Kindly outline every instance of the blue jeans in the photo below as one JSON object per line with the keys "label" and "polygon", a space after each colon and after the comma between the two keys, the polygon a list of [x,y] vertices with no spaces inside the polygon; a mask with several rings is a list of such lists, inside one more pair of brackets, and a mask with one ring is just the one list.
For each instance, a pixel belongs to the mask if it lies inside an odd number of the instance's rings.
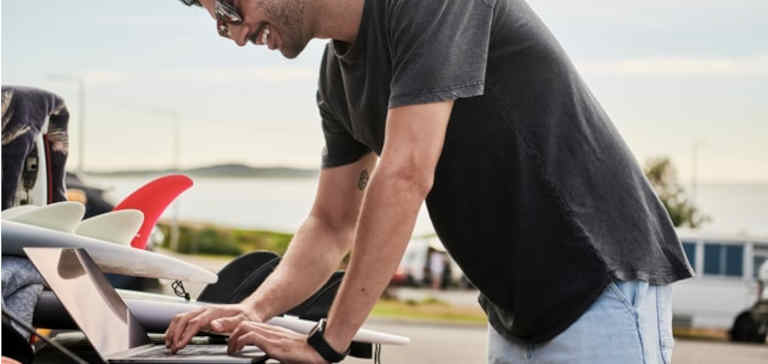
{"label": "blue jeans", "polygon": [[517,341],[510,341],[502,337],[489,325],[489,344],[488,363],[493,364],[510,364],[515,363],[538,364],[580,363],[591,364],[670,364],[674,342],[672,331],[672,316],[669,286],[655,286],[643,281],[613,281],[585,313],[567,329],[550,341],[542,344],[532,345]]}

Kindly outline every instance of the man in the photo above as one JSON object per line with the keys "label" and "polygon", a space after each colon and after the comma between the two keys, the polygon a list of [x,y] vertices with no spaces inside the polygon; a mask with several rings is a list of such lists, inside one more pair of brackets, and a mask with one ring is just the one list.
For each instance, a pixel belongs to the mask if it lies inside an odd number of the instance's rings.
{"label": "man", "polygon": [[[668,363],[672,346],[668,284],[693,275],[666,213],[625,144],[551,34],[523,0],[199,0],[217,21],[217,31],[242,46],[249,42],[280,50],[288,59],[297,56],[311,38],[331,38],[322,61],[317,99],[326,143],[317,196],[310,215],[295,236],[279,268],[256,292],[239,304],[204,309],[175,317],[168,329],[165,342],[174,351],[184,346],[199,329],[231,333],[229,349],[236,352],[245,344],[255,344],[283,362],[319,363],[340,361],[356,330],[360,327],[395,270],[409,238],[420,206],[425,199],[435,228],[443,243],[481,293],[481,303],[489,317],[489,361],[495,363],[541,362],[554,363]],[[301,302],[321,285],[349,249],[353,256],[327,322],[309,337],[259,323]]]}

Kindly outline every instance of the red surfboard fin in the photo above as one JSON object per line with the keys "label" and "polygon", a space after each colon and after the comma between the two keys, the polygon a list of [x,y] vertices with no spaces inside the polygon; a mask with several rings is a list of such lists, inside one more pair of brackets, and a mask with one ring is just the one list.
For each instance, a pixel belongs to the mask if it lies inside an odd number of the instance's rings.
{"label": "red surfboard fin", "polygon": [[139,249],[145,249],[152,229],[161,215],[170,204],[183,192],[193,185],[192,179],[184,175],[172,175],[164,176],[151,181],[141,187],[128,196],[115,207],[114,210],[131,209],[141,210],[144,215],[144,220],[141,227],[131,243],[132,246]]}

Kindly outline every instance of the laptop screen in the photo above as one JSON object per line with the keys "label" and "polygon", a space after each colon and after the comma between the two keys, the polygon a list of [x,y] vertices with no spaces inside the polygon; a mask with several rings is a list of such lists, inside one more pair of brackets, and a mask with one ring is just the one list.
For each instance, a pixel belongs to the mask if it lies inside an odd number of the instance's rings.
{"label": "laptop screen", "polygon": [[124,351],[150,342],[145,330],[131,313],[125,304],[87,253],[82,249],[44,248],[25,248],[24,250],[45,280],[104,361],[112,354]]}

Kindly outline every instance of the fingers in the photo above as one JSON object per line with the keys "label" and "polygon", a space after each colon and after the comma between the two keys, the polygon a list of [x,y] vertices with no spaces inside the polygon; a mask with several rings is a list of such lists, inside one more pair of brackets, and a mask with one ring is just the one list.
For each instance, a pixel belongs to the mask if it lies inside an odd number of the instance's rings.
{"label": "fingers", "polygon": [[186,326],[186,321],[190,319],[191,316],[194,316],[204,311],[204,307],[196,310],[185,313],[181,313],[176,315],[171,321],[168,328],[165,333],[165,341],[166,347],[171,348],[176,341],[175,337],[176,337],[179,330]]}
{"label": "fingers", "polygon": [[197,333],[206,327],[207,327],[210,320],[211,313],[204,313],[197,316],[186,321],[186,326],[183,330],[179,330],[181,334],[175,344],[174,348],[172,348],[173,353],[186,346]]}
{"label": "fingers", "polygon": [[[230,336],[228,340],[228,351],[232,353],[242,349],[242,345],[238,347],[237,345],[240,343],[243,336],[254,337],[248,335],[252,333],[257,334],[256,339],[278,341],[282,338],[289,338],[293,335],[299,335],[289,330],[289,334],[272,329],[275,327],[269,325],[251,321],[242,321],[237,327]],[[267,351],[265,346],[266,342],[246,341],[250,344],[256,345],[266,352]]]}
{"label": "fingers", "polygon": [[234,331],[237,327],[246,318],[241,315],[229,317],[224,317],[213,320],[210,325],[212,330],[218,333],[230,333]]}
{"label": "fingers", "polygon": [[241,321],[244,317],[237,308],[225,307],[207,307],[186,313],[177,315],[170,324],[166,332],[165,342],[167,347],[174,353],[187,345],[189,342],[199,331],[208,329],[211,321],[220,318],[230,316]]}
{"label": "fingers", "polygon": [[172,334],[171,351],[175,353],[178,350],[184,347],[184,345],[179,345],[182,337],[187,330],[187,326],[189,321],[203,313],[204,311],[195,311],[181,316],[181,317],[176,323],[174,327],[174,331]]}
{"label": "fingers", "polygon": [[[267,346],[266,343],[269,340],[265,337],[260,335],[256,332],[252,331],[239,336],[236,340],[230,340],[230,343],[228,345],[228,353],[232,354],[238,352],[243,349],[247,345],[253,345],[257,346],[261,348]],[[261,349],[266,352],[268,351]]]}
{"label": "fingers", "polygon": [[177,317],[174,321],[173,326],[173,330],[169,332],[170,338],[170,348],[172,352],[176,352],[177,343],[178,343],[186,328],[187,322],[200,313],[195,312],[193,313],[191,312]]}
{"label": "fingers", "polygon": [[228,339],[228,352],[233,353],[240,350],[242,347],[236,349],[237,344],[239,341],[240,337],[247,335],[251,332],[251,322],[243,321],[233,330]]}
{"label": "fingers", "polygon": [[283,363],[323,363],[327,362],[306,342],[306,335],[299,334],[290,330],[283,328],[255,322],[242,322],[234,331],[229,340],[228,347],[228,352],[232,354],[242,350],[247,345],[255,345],[265,352],[269,357],[274,358]]}

